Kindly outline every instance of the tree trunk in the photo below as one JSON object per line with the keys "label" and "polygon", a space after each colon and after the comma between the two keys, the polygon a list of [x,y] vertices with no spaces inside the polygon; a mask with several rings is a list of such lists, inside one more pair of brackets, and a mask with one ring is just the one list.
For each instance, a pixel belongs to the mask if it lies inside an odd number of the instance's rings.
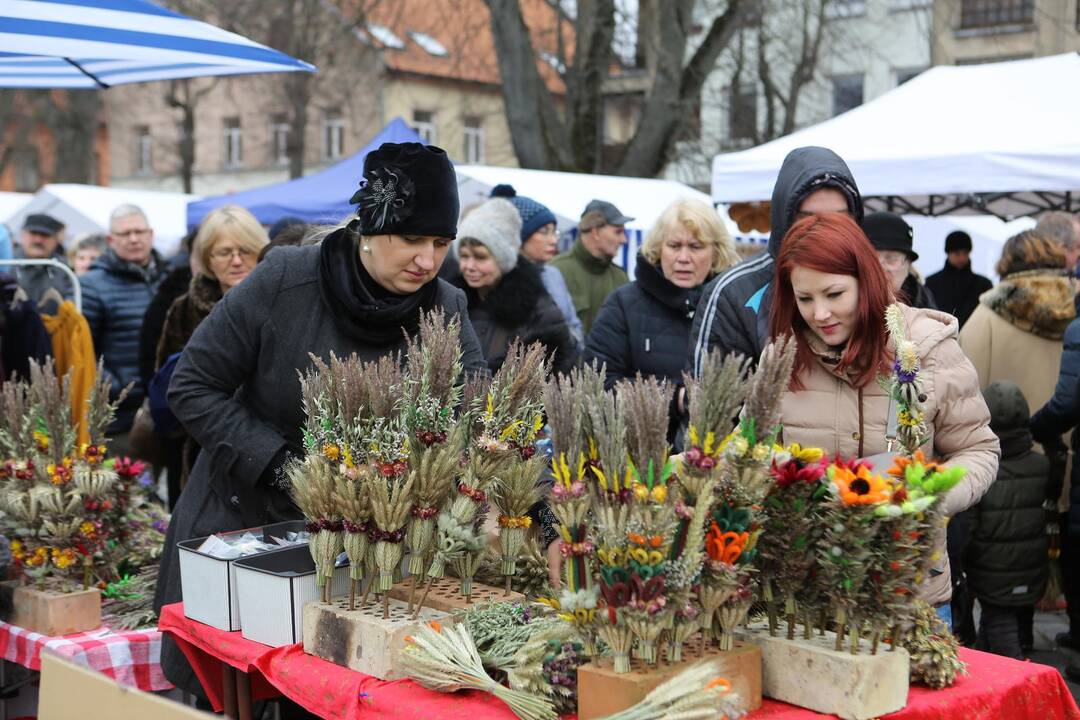
{"label": "tree trunk", "polygon": [[94,143],[100,118],[101,100],[99,90],[68,90],[59,97],[54,93],[47,99],[48,109],[44,115],[44,120],[52,132],[56,144],[55,161],[51,182],[91,184],[95,181],[95,153]]}
{"label": "tree trunk", "polygon": [[615,26],[615,0],[578,0],[577,7],[578,18],[573,66],[567,82],[567,119],[571,154],[576,168],[588,172],[598,171],[604,137],[603,84],[612,61],[612,44]]}
{"label": "tree trunk", "polygon": [[289,97],[292,111],[287,146],[287,152],[289,159],[289,174],[292,179],[302,177],[304,173],[306,150],[306,131],[308,123],[307,111],[310,99],[313,77],[310,73],[292,73],[289,79],[290,92]]}
{"label": "tree trunk", "polygon": [[532,41],[524,22],[518,0],[486,0],[491,15],[492,29],[501,77],[501,88],[513,146],[519,163],[522,167],[538,169],[573,169],[576,159],[567,141],[567,129],[559,119],[554,104],[554,100],[538,69]]}

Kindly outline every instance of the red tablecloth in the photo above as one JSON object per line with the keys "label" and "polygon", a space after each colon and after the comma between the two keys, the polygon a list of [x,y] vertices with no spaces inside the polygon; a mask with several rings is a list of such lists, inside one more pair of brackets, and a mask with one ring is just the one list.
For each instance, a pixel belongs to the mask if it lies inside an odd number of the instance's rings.
{"label": "red tablecloth", "polygon": [[122,684],[148,691],[168,690],[173,687],[163,675],[160,664],[161,634],[157,629],[130,631],[114,631],[104,627],[95,630],[63,636],[46,636],[6,622],[0,622],[0,655],[5,660],[19,664],[32,670],[40,670],[40,654],[45,650],[61,655],[81,666],[105,674]]}
{"label": "red tablecloth", "polygon": [[[283,694],[320,717],[337,720],[460,718],[470,720],[512,720],[516,717],[498,700],[483,693],[463,692],[450,697],[427,690],[408,680],[382,681],[305,654],[300,644],[273,648],[243,639],[239,632],[227,633],[185,618],[180,604],[163,607],[158,627],[178,638],[216,709],[221,706],[221,661],[253,674],[253,694],[260,698]],[[1080,712],[1058,670],[1044,665],[1020,662],[970,650],[961,650],[961,657],[968,665],[968,673],[947,690],[935,691],[917,686],[911,688],[906,709],[886,717],[890,720],[931,720],[950,718],[997,720],[1080,720]],[[766,699],[761,709],[750,715],[751,720],[805,720],[832,717]]]}
{"label": "red tablecloth", "polygon": [[241,638],[241,632],[225,632],[186,618],[181,603],[163,607],[159,621],[160,629],[175,637],[191,663],[215,709],[221,710],[222,661],[252,675],[252,693],[256,700],[283,695],[326,720],[373,720],[377,718],[392,718],[406,720],[428,720],[435,718],[470,720],[515,720],[516,716],[500,701],[488,694],[470,691],[458,693],[452,697],[425,689],[410,680],[384,681],[336,665],[305,653],[300,644],[274,648]]}

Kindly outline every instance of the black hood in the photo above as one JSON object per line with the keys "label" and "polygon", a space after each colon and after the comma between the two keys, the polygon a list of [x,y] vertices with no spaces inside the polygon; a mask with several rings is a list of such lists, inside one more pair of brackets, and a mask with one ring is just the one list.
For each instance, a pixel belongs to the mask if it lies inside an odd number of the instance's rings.
{"label": "black hood", "polygon": [[810,146],[795,149],[787,155],[779,172],[772,196],[771,209],[771,231],[768,250],[773,257],[777,257],[784,236],[793,223],[794,216],[802,200],[813,191],[823,187],[830,187],[840,190],[847,197],[849,209],[856,221],[861,224],[864,212],[861,196],[852,174],[845,162],[834,152],[826,148]]}

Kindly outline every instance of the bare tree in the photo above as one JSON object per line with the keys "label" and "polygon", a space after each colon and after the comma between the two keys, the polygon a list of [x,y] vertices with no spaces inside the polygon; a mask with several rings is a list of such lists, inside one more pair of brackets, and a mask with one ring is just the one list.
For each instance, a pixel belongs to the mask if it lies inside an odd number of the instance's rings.
{"label": "bare tree", "polygon": [[759,141],[765,141],[793,132],[796,126],[801,95],[816,73],[821,56],[822,42],[827,28],[826,9],[828,0],[772,0],[771,14],[762,18],[757,27],[757,71],[765,102],[765,125]]}
{"label": "bare tree", "polygon": [[[561,77],[566,87],[565,119],[560,117],[551,92],[541,74],[532,37],[524,22],[519,0],[486,0],[490,11],[507,115],[519,161],[526,167],[588,171],[599,171],[603,145],[603,92],[613,62],[612,41],[615,24],[615,0],[578,0],[573,24],[574,51],[572,60],[557,54]],[[748,0],[728,0],[701,35],[694,26],[695,0],[640,0],[639,14],[650,18],[650,27],[638,36],[650,39],[643,53],[649,77],[634,133],[613,167],[618,174],[649,176],[660,172],[685,126],[696,123],[695,113],[706,77],[733,36],[751,4]],[[557,52],[565,47],[560,16]],[[691,51],[691,38],[702,36]]]}
{"label": "bare tree", "polygon": [[[0,172],[17,159],[30,160],[37,166],[33,169],[38,181],[88,183],[96,182],[96,165],[95,142],[100,121],[101,99],[99,90],[8,90],[0,100],[0,130],[5,140],[0,151]],[[41,167],[42,154],[36,146],[32,133],[36,127],[43,128],[51,138],[53,145],[53,163],[51,168]],[[37,188],[19,187],[24,190]]]}
{"label": "bare tree", "polygon": [[196,146],[195,139],[196,120],[198,107],[217,85],[218,78],[206,80],[197,80],[187,79],[168,81],[165,98],[166,104],[171,108],[178,110],[180,115],[179,132],[176,149],[178,160],[178,169],[184,193],[193,193],[193,178]]}
{"label": "bare tree", "polygon": [[320,70],[316,74],[301,72],[287,73],[267,85],[274,97],[289,108],[287,115],[289,127],[287,146],[290,178],[303,176],[307,147],[307,132],[312,108],[320,102],[338,105],[349,102],[359,88],[369,87],[375,55],[362,32],[369,14],[381,0],[359,0],[347,3],[332,3],[325,0],[281,0],[268,8],[262,0],[255,0],[251,16],[257,24],[248,25],[257,35],[266,39],[267,44],[285,53],[316,65]]}

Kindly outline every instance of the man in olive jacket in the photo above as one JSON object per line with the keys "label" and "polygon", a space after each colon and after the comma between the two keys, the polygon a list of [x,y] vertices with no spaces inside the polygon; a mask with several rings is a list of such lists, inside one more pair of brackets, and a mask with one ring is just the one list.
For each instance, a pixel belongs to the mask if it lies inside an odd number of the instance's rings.
{"label": "man in olive jacket", "polygon": [[555,257],[549,264],[562,273],[584,331],[587,336],[604,301],[611,292],[629,281],[627,272],[612,262],[626,242],[625,224],[635,219],[624,215],[613,203],[594,199],[587,206],[579,222],[578,238],[571,249]]}

